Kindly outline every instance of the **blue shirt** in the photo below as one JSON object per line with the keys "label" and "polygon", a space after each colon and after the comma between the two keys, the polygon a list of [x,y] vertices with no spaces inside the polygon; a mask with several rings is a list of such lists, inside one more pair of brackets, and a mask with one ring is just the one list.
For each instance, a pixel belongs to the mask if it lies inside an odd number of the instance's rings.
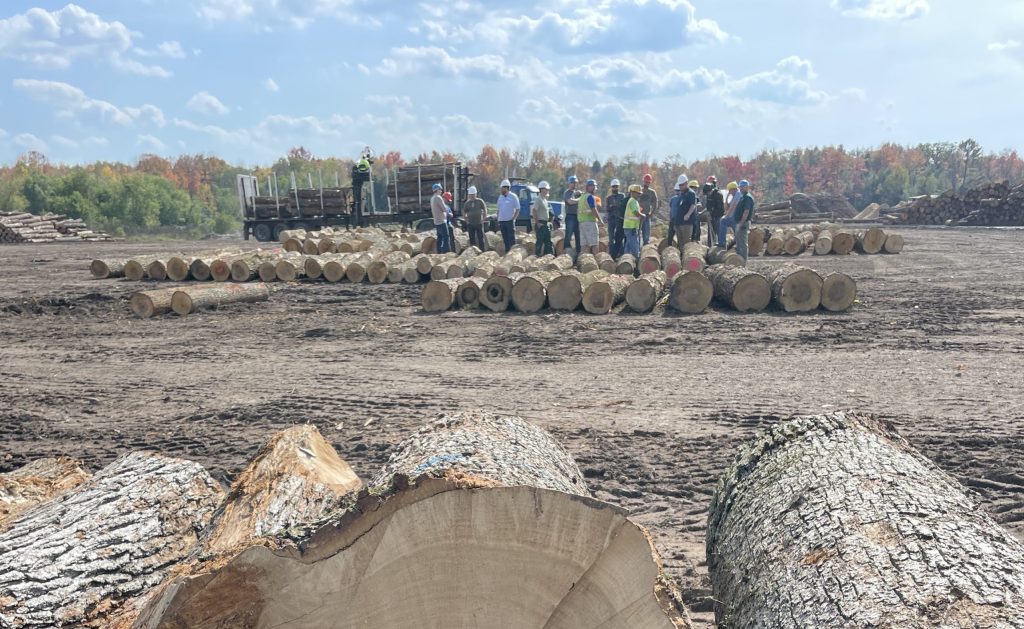
{"label": "blue shirt", "polygon": [[681,195],[677,193],[677,194],[671,197],[669,205],[670,205],[670,220],[674,223],[679,223],[682,215],[679,212],[681,199]]}
{"label": "blue shirt", "polygon": [[515,216],[516,211],[520,210],[520,199],[513,193],[510,192],[506,195],[500,195],[497,199],[497,208],[498,214],[497,216],[499,221],[511,221]]}

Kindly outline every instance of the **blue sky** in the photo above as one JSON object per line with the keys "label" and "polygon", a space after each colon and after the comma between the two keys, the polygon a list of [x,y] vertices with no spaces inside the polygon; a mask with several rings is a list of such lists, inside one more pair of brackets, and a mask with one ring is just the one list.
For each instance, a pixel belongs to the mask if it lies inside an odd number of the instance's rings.
{"label": "blue sky", "polygon": [[0,9],[0,162],[9,164],[28,149],[42,150],[53,161],[135,160],[141,154],[209,153],[243,164],[266,163],[300,143],[319,155],[355,155],[363,145],[411,154],[434,149],[476,153],[485,142],[514,148],[541,146],[603,157],[631,153],[658,158],[675,154],[691,160],[728,152],[748,156],[762,149],[837,144],[853,147],[977,138],[987,149],[1024,148],[1024,1],[1012,0],[581,0],[408,2],[376,0],[160,0],[52,2],[3,2]]}

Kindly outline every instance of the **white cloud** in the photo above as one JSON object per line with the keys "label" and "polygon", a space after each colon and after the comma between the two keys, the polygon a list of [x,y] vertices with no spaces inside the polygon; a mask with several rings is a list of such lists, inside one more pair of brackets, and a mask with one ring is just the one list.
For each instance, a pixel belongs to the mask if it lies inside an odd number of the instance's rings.
{"label": "white cloud", "polygon": [[0,129],[0,139],[7,137],[8,133],[7,131],[1,128]]}
{"label": "white cloud", "polygon": [[649,68],[640,60],[623,57],[597,59],[589,63],[566,70],[566,75],[570,83],[579,87],[589,87],[607,93],[613,93],[616,98],[629,99],[644,99],[659,96],[671,96],[703,91],[723,83],[728,76],[722,70],[700,67],[695,70],[686,72],[677,69],[659,70],[655,71]]}
{"label": "white cloud", "polygon": [[383,59],[377,69],[381,75],[395,77],[429,74],[433,76],[462,77],[486,80],[512,79],[516,77],[516,71],[507,64],[504,58],[498,55],[488,54],[471,57],[454,57],[442,48],[432,47],[401,47],[392,49],[389,57]]}
{"label": "white cloud", "polygon": [[201,91],[190,98],[186,105],[190,109],[197,112],[205,114],[217,114],[222,115],[228,113],[229,108],[225,105],[216,97],[205,91]]}
{"label": "white cloud", "polygon": [[154,105],[146,104],[139,107],[124,107],[124,111],[134,120],[139,121],[148,122],[159,127],[165,127],[166,121],[163,111]]}
{"label": "white cloud", "polygon": [[79,143],[71,139],[61,135],[52,135],[51,140],[55,143],[68,148],[79,148]]}
{"label": "white cloud", "polygon": [[186,53],[178,41],[165,41],[158,45],[158,50],[164,55],[170,58],[181,59],[186,57]]}
{"label": "white cloud", "polygon": [[49,150],[48,145],[43,141],[31,133],[21,133],[13,137],[13,143],[18,146],[26,150],[33,150],[45,153]]}
{"label": "white cloud", "polygon": [[165,125],[163,113],[158,107],[147,104],[140,107],[129,107],[121,108],[107,101],[90,98],[81,89],[66,83],[54,81],[29,79],[14,79],[13,84],[14,89],[24,93],[34,100],[54,107],[59,117],[82,123],[108,124],[112,123],[123,126],[130,126],[138,121],[149,122],[158,126]]}
{"label": "white cloud", "polygon": [[850,99],[862,102],[866,101],[867,97],[867,93],[865,89],[852,87],[850,88],[846,88],[840,91],[843,95],[849,97]]}
{"label": "white cloud", "polygon": [[166,145],[160,140],[154,136],[149,134],[141,134],[136,136],[136,146],[149,150],[162,151],[166,148]]}
{"label": "white cloud", "polygon": [[278,92],[280,88],[276,82],[272,78],[268,78],[263,81],[263,85],[266,90],[272,92]]}
{"label": "white cloud", "polygon": [[116,68],[125,72],[149,76],[166,77],[171,73],[158,66],[148,66],[127,56],[133,52],[133,40],[138,36],[119,21],[105,21],[98,15],[73,4],[69,4],[62,9],[50,11],[40,8],[33,8],[24,13],[0,20],[0,57],[27,63],[37,67],[52,69],[67,69],[78,58],[93,58],[104,59]]}
{"label": "white cloud", "polygon": [[588,128],[597,127],[615,129],[626,127],[635,127],[655,123],[655,117],[642,111],[630,109],[619,103],[601,103],[589,108],[569,110],[549,97],[545,96],[538,99],[529,99],[522,102],[516,112],[522,121],[547,127],[564,128],[572,128],[584,125]]}
{"label": "white cloud", "polygon": [[306,0],[302,1],[286,0],[198,0],[197,13],[201,18],[211,21],[241,21],[251,19],[257,19],[262,21],[281,22],[299,29],[305,28],[319,18],[330,18],[349,23],[357,23],[363,26],[379,26],[380,22],[374,15],[360,10],[366,6],[379,11],[379,6],[367,0]]}
{"label": "white cloud", "polygon": [[929,0],[830,0],[831,7],[841,11],[843,15],[882,21],[914,19],[928,14],[930,10]]}
{"label": "white cloud", "polygon": [[800,106],[822,104],[830,98],[827,93],[813,89],[809,82],[816,77],[811,62],[796,56],[791,56],[779,62],[773,70],[759,73],[731,81],[727,86],[728,93],[737,98],[753,101],[771,102],[776,104]]}
{"label": "white cloud", "polygon": [[999,52],[1021,48],[1022,44],[1019,40],[1007,39],[1009,40],[992,42],[987,45],[987,50],[994,52]]}
{"label": "white cloud", "polygon": [[233,146],[246,146],[251,145],[251,136],[247,130],[241,129],[233,131],[214,125],[200,125],[184,119],[174,118],[171,123],[178,127],[200,134],[206,135],[226,145]]}

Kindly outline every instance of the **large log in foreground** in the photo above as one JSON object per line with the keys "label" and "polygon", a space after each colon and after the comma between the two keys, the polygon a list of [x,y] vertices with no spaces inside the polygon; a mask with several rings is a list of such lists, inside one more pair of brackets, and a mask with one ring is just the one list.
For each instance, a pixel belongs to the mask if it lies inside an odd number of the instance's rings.
{"label": "large log in foreground", "polygon": [[673,279],[669,295],[669,306],[673,309],[683,313],[694,314],[703,312],[709,306],[714,294],[714,288],[711,282],[702,272],[688,271],[678,275]]}
{"label": "large log in foreground", "polygon": [[439,420],[401,444],[369,489],[362,492],[348,505],[297,536],[292,544],[281,538],[282,548],[254,545],[212,572],[181,580],[150,605],[141,619],[140,627],[280,627],[362,626],[390,628],[510,626],[520,628],[674,628],[690,626],[671,584],[662,576],[658,557],[645,531],[629,520],[623,510],[591,498],[576,463],[544,432],[516,418],[464,412]]}
{"label": "large log in foreground", "polygon": [[269,300],[269,287],[263,283],[251,283],[249,284],[219,284],[188,287],[184,287],[174,290],[171,299],[171,309],[176,313],[183,316],[195,313],[200,309],[234,303],[251,303]]}
{"label": "large log in foreground", "polygon": [[23,513],[0,538],[0,627],[109,627],[115,617],[126,613],[162,581],[167,571],[193,551],[198,542],[198,532],[206,526],[223,495],[217,483],[197,464],[150,453],[137,452],[120,457],[83,484]]}
{"label": "large log in foreground", "polygon": [[856,300],[857,292],[855,281],[849,275],[839,272],[834,272],[825,276],[822,283],[821,298],[821,306],[829,311],[838,312],[844,311],[850,308]]}
{"label": "large log in foreground", "polygon": [[771,301],[771,290],[769,282],[763,275],[745,267],[717,264],[706,268],[706,274],[714,288],[714,297],[735,310],[742,312],[764,310]]}
{"label": "large log in foreground", "polygon": [[9,473],[0,474],[0,533],[6,529],[6,525],[24,511],[63,492],[76,487],[90,478],[90,474],[82,468],[78,461],[66,457],[38,459]]}
{"label": "large log in foreground", "polygon": [[762,270],[769,280],[772,290],[772,297],[776,304],[786,312],[804,312],[816,310],[821,305],[822,279],[818,273],[811,269],[793,264],[784,264],[777,267]]}
{"label": "large log in foreground", "polygon": [[141,318],[147,318],[164,314],[171,312],[171,301],[174,294],[178,289],[176,288],[168,288],[149,291],[140,291],[133,294],[130,299],[129,304],[131,309],[135,315]]}
{"label": "large log in foreground", "polygon": [[918,453],[888,426],[850,414],[839,413],[796,419],[772,428],[743,449],[719,484],[708,515],[707,554],[719,621],[721,627],[1020,627],[1024,621],[1024,545],[992,520],[956,481]]}

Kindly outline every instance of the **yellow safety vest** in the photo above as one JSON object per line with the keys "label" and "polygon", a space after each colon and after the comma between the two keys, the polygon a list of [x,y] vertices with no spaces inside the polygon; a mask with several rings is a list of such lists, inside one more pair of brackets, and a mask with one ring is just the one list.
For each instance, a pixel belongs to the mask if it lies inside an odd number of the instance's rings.
{"label": "yellow safety vest", "polygon": [[623,225],[623,229],[635,229],[639,227],[640,223],[640,206],[638,200],[631,197],[627,203],[624,216]]}
{"label": "yellow safety vest", "polygon": [[[578,222],[596,222],[596,217],[595,210],[590,208],[589,204],[586,199],[589,194],[585,192],[579,199],[578,208]],[[595,205],[597,202],[597,198],[594,194]]]}

